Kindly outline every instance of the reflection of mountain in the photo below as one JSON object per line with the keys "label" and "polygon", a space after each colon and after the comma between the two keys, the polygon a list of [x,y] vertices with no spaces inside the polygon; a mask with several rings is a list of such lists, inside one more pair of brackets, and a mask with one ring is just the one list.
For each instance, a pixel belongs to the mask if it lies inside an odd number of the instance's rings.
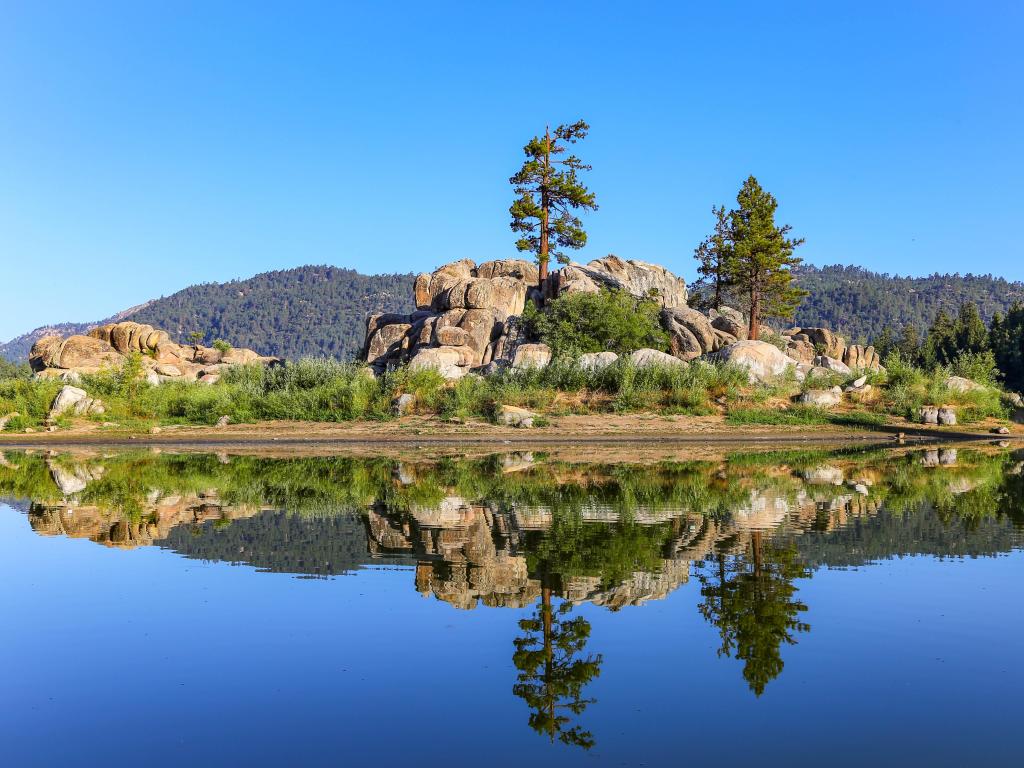
{"label": "reflection of mountain", "polygon": [[[200,527],[176,526],[156,544],[191,558],[251,565],[262,571],[325,576],[344,574],[362,568],[367,561],[367,540],[363,518],[356,513],[340,513],[331,517],[309,518],[265,509],[251,517],[235,519],[228,525],[221,525],[219,521],[205,522]],[[384,564],[392,561],[385,559],[377,562]]]}

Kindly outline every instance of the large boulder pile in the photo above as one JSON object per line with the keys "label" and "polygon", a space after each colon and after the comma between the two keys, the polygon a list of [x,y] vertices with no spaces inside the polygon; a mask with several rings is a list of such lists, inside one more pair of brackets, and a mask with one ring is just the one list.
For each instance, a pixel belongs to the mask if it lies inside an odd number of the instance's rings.
{"label": "large boulder pile", "polygon": [[416,311],[410,314],[375,314],[368,318],[363,357],[377,372],[408,362],[414,368],[432,368],[438,370],[447,378],[459,378],[471,369],[485,366],[496,360],[511,362],[521,341],[519,319],[524,309],[528,293],[538,282],[538,269],[526,260],[512,259],[487,262],[478,266],[468,259],[445,265],[431,273],[420,274],[415,283]]}
{"label": "large boulder pile", "polygon": [[[551,272],[541,285],[537,266],[524,259],[504,259],[477,264],[467,259],[443,265],[433,272],[420,274],[415,283],[416,311],[410,314],[378,314],[368,317],[363,358],[377,374],[406,363],[413,369],[436,369],[447,379],[457,379],[471,371],[484,373],[503,368],[544,367],[551,358],[551,350],[526,338],[520,316],[529,300],[539,304],[565,294],[597,292],[603,288],[622,290],[637,298],[651,299],[661,305],[660,323],[668,336],[671,356],[644,354],[644,361],[691,361],[699,358],[734,362],[748,370],[752,380],[766,380],[795,366],[800,377],[815,367],[832,371],[877,370],[881,364],[873,347],[848,346],[843,338],[824,328],[794,328],[784,333],[784,351],[764,341],[748,341],[748,323],[739,311],[726,307],[704,313],[688,306],[686,282],[659,265],[609,256],[584,264],[570,264]],[[596,370],[616,360],[612,353],[601,353],[602,357],[588,356],[580,364]]]}
{"label": "large boulder pile", "polygon": [[583,265],[574,263],[551,273],[543,285],[539,285],[539,272],[535,264],[523,259],[496,260],[477,264],[467,259],[444,265],[433,272],[420,274],[415,283],[416,311],[410,314],[377,314],[369,317],[362,358],[378,373],[406,362],[413,368],[432,368],[451,380],[475,369],[490,370],[506,367],[543,367],[551,358],[550,350],[540,344],[528,344],[519,321],[526,303],[573,292],[596,292],[603,287],[621,289],[634,296],[655,300],[668,312],[682,313],[677,323],[680,329],[697,322],[690,314],[703,318],[699,333],[710,349],[716,336],[708,318],[686,307],[687,291],[685,281],[658,265],[610,256]]}
{"label": "large boulder pile", "polygon": [[229,348],[225,350],[199,345],[181,345],[172,341],[168,333],[145,324],[127,321],[95,327],[85,335],[74,335],[65,339],[59,336],[49,336],[39,339],[32,347],[29,358],[30,365],[38,378],[56,378],[75,380],[82,374],[96,373],[102,370],[119,368],[130,354],[139,353],[144,376],[154,384],[169,380],[202,380],[211,384],[226,366],[254,363],[268,365],[279,362],[277,358],[262,356],[250,349]]}

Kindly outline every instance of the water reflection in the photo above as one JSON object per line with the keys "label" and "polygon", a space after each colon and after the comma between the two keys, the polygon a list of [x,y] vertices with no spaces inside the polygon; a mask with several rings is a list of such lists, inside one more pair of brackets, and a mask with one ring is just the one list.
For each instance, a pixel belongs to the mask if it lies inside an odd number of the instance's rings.
{"label": "water reflection", "polygon": [[321,578],[385,564],[415,566],[415,589],[462,610],[485,606],[528,610],[513,641],[514,693],[528,706],[530,727],[554,741],[589,749],[596,739],[583,722],[584,711],[593,701],[585,689],[600,674],[604,658],[586,649],[592,627],[575,609],[586,602],[615,611],[665,597],[693,577],[699,586],[699,613],[719,634],[718,655],[736,659],[749,690],[759,697],[784,668],[783,649],[811,630],[798,586],[820,567],[855,567],[898,555],[978,556],[1002,553],[1019,546],[1024,484],[1021,455],[1004,449],[942,449],[919,451],[868,451],[738,454],[698,461],[586,464],[538,454],[514,453],[477,458],[409,461],[328,457],[287,458],[155,453],[0,454],[0,495],[26,511],[31,528],[39,534],[83,538],[111,547],[159,546],[190,558],[246,564],[261,570]]}

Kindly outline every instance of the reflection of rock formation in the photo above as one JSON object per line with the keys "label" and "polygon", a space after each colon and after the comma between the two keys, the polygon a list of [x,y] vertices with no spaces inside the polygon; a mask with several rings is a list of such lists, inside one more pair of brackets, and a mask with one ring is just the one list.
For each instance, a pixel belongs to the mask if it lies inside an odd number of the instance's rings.
{"label": "reflection of rock formation", "polygon": [[78,505],[72,500],[57,504],[32,503],[28,519],[33,530],[43,535],[62,535],[74,538],[87,538],[97,543],[125,548],[152,545],[168,537],[172,529],[183,525],[194,526],[207,521],[230,521],[251,516],[259,512],[262,507],[224,504],[213,494],[179,495],[175,494],[164,497],[154,496],[146,501],[139,512],[122,512],[91,505]]}
{"label": "reflection of rock formation", "polygon": [[[542,581],[570,602],[588,601],[614,609],[664,597],[690,577],[692,562],[747,552],[753,535],[794,542],[807,563],[847,565],[888,556],[899,553],[988,554],[1012,547],[1013,522],[987,519],[1017,494],[1002,483],[1016,467],[1005,460],[964,451],[941,450],[865,459],[838,454],[816,462],[702,462],[659,469],[546,462],[546,458],[521,453],[464,463],[358,461],[336,465],[329,460],[238,460],[226,465],[207,456],[133,454],[102,457],[8,456],[0,467],[0,494],[32,499],[28,520],[39,534],[77,536],[120,547],[156,544],[192,557],[245,563],[280,572],[320,575],[347,572],[366,562],[416,564],[416,589],[458,607],[527,605],[538,596]],[[962,524],[957,520],[961,510],[976,517]],[[311,510],[309,515],[281,514],[296,508]],[[914,519],[899,521],[901,510],[913,511]],[[245,496],[246,504],[224,501]]]}

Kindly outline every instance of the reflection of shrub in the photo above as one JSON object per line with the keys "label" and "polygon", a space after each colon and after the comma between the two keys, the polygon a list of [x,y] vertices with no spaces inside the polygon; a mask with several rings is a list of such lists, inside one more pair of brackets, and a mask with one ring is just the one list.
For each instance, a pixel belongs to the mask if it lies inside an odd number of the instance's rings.
{"label": "reflection of shrub", "polygon": [[529,302],[523,317],[528,332],[549,345],[555,357],[575,357],[583,353],[611,351],[622,355],[642,348],[667,349],[668,339],[659,323],[659,306],[653,301],[636,299],[624,291],[602,290],[596,293],[577,293],[567,294],[553,300],[541,311]]}

